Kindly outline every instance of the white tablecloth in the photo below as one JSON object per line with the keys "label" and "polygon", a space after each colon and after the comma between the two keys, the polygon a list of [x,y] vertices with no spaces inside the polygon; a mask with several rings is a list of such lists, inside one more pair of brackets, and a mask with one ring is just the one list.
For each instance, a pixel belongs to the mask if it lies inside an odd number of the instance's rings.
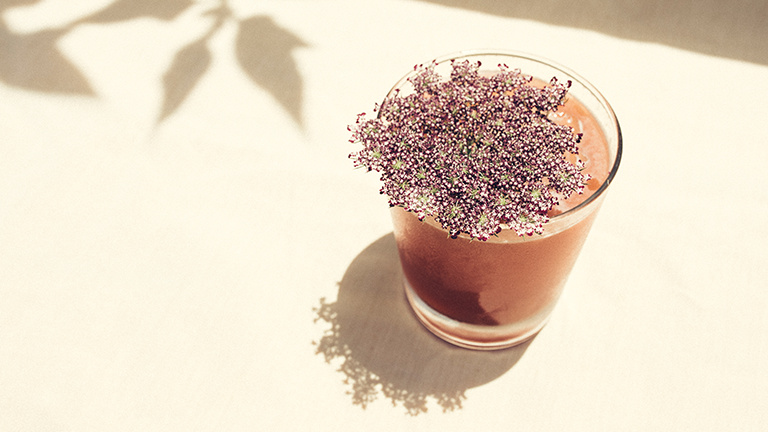
{"label": "white tablecloth", "polygon": [[[0,9],[0,431],[519,430],[551,431],[760,430],[768,423],[768,346],[767,185],[768,8],[764,1],[707,2],[544,2],[497,5],[493,1],[379,1],[5,0]],[[375,104],[412,65],[467,48],[528,51],[571,67],[596,85],[613,105],[623,128],[625,151],[621,167],[549,325],[528,345],[484,354],[456,348],[435,339],[414,320],[404,300],[388,210],[375,175],[352,169],[346,125]]]}

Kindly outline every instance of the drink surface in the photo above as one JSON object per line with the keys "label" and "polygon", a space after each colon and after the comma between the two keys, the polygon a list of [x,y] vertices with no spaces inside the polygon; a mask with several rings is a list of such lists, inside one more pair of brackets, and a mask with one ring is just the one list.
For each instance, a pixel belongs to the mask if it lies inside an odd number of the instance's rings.
{"label": "drink surface", "polygon": [[[419,298],[431,308],[450,319],[468,324],[518,327],[521,335],[542,324],[554,307],[594,219],[599,202],[580,210],[585,215],[551,233],[542,236],[518,237],[513,231],[501,233],[511,241],[477,241],[464,236],[452,240],[445,230],[433,223],[421,222],[412,214],[395,207],[392,212],[396,239],[404,273],[408,283]],[[573,194],[550,212],[550,216],[555,216],[582,203],[595,193],[608,177],[612,161],[609,156],[606,140],[597,121],[581,103],[572,98],[552,117],[555,122],[573,127],[576,133],[584,133],[579,149],[579,158],[586,162],[586,170],[592,177],[582,194]]]}
{"label": "drink surface", "polygon": [[583,202],[596,192],[608,177],[611,169],[612,161],[609,155],[607,142],[598,122],[583,105],[571,97],[557,112],[551,114],[550,118],[556,123],[572,127],[575,133],[582,133],[583,137],[579,145],[579,153],[578,158],[586,163],[585,170],[591,177],[584,189],[582,194],[573,194],[563,201],[550,212],[550,217],[574,207]]}

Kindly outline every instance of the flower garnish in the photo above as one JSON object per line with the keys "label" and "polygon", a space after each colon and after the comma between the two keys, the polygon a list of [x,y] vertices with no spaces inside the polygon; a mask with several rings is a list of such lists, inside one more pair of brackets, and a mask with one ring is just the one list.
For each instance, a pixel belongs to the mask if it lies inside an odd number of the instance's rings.
{"label": "flower garnish", "polygon": [[479,72],[480,62],[453,61],[450,77],[444,80],[435,70],[436,63],[417,67],[408,80],[415,90],[404,97],[399,89],[374,108],[378,117],[368,119],[363,112],[348,129],[352,134],[350,142],[362,144],[362,149],[349,155],[356,166],[379,172],[383,183],[380,193],[388,195],[390,206],[400,206],[421,218],[431,216],[455,237],[464,232],[475,239],[486,240],[508,226],[521,236],[542,233],[550,209],[575,192],[580,193],[589,178],[583,171],[585,165],[576,158],[574,164],[567,159],[570,154],[577,154],[581,134],[575,134],[571,127],[554,123],[549,116],[564,103],[570,81],[563,85],[554,78],[544,87],[533,86],[531,77],[499,64],[499,72],[486,75]]}

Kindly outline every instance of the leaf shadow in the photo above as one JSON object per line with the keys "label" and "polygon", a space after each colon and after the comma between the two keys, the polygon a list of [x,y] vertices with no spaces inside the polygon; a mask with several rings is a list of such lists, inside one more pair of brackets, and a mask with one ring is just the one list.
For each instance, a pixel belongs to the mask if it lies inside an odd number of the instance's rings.
{"label": "leaf shadow", "polygon": [[211,54],[207,46],[207,38],[201,38],[187,45],[177,52],[169,68],[163,76],[164,98],[159,117],[160,122],[172,114],[189,95],[199,80],[203,77],[211,62]]}
{"label": "leaf shadow", "polygon": [[455,347],[435,337],[418,322],[406,301],[402,286],[403,279],[393,235],[390,233],[371,244],[356,257],[347,269],[340,283],[336,302],[330,304],[323,298],[315,311],[315,320],[331,325],[320,339],[314,342],[316,354],[322,355],[328,364],[338,364],[354,404],[363,408],[381,396],[390,400],[393,405],[401,405],[411,415],[427,413],[429,400],[436,402],[445,412],[461,409],[467,390],[490,382],[504,374],[516,364],[532,341],[505,350],[482,352]]}
{"label": "leaf shadow", "polygon": [[118,0],[97,11],[75,22],[75,24],[83,23],[96,24],[112,23],[126,21],[139,18],[153,18],[165,21],[170,21],[195,4],[192,0],[165,0],[161,1],[151,0]]}
{"label": "leaf shadow", "polygon": [[596,0],[584,2],[575,2],[568,0],[512,1],[482,0],[417,0],[424,2],[503,16],[539,21],[556,25],[587,29],[627,39],[651,42],[716,56],[763,64],[768,64],[768,6],[766,0],[734,0],[726,2],[718,0],[705,0],[681,2],[676,0]]}
{"label": "leaf shadow", "polygon": [[240,22],[236,42],[236,58],[250,80],[270,93],[292,117],[301,126],[303,89],[303,84],[296,63],[291,55],[293,49],[307,46],[302,40],[289,31],[277,25],[270,17],[261,15],[245,19]]}
{"label": "leaf shadow", "polygon": [[63,56],[56,46],[60,38],[65,34],[66,30],[59,29],[45,30],[29,34],[18,34],[11,32],[0,20],[0,81],[7,85],[41,92],[68,94],[94,95],[94,91],[86,78],[70,61]]}

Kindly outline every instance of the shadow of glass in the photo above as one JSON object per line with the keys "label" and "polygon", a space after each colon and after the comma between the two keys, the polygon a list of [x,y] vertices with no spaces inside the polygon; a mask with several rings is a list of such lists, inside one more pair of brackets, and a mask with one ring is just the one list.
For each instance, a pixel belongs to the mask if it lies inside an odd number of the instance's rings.
{"label": "shadow of glass", "polygon": [[734,0],[730,1],[710,0],[687,1],[669,0],[596,0],[575,2],[568,0],[514,1],[480,0],[418,0],[452,7],[461,8],[495,15],[534,20],[552,24],[586,29],[624,38],[662,44],[705,54],[763,64],[768,64],[768,5],[765,0]]}
{"label": "shadow of glass", "polygon": [[402,287],[402,275],[393,234],[389,234],[377,240],[358,255],[349,266],[339,285],[337,302],[329,303],[322,299],[316,311],[316,321],[323,321],[332,325],[316,343],[316,354],[323,355],[328,363],[338,363],[354,404],[364,408],[381,395],[396,405],[401,404],[411,416],[427,412],[428,400],[434,400],[445,412],[461,408],[467,390],[490,382],[507,372],[522,357],[530,342],[502,351],[479,352],[456,347],[446,343],[429,333],[416,319],[407,303]]}

